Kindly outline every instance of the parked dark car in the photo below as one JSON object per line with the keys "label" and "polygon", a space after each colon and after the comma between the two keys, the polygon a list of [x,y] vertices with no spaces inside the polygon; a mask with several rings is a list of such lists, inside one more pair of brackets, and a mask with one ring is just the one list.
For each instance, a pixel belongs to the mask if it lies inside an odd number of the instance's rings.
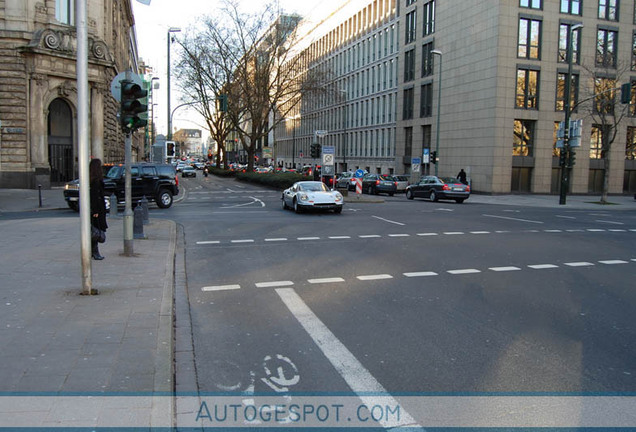
{"label": "parked dark car", "polygon": [[[169,208],[173,202],[173,196],[179,194],[178,181],[175,169],[171,164],[136,163],[131,166],[131,189],[133,203],[145,196],[148,201],[154,201],[161,208]],[[118,203],[125,203],[125,165],[113,165],[104,178],[105,194],[107,198],[114,194],[117,198]],[[79,211],[79,181],[75,180],[66,184],[64,191],[64,197],[69,207],[75,211]]]}
{"label": "parked dark car", "polygon": [[455,200],[457,203],[461,203],[470,196],[470,186],[461,183],[457,178],[445,177],[428,176],[422,178],[419,183],[407,186],[406,191],[406,198],[410,200],[416,197],[423,198],[428,198],[432,201],[437,201],[441,199]]}
{"label": "parked dark car", "polygon": [[366,174],[362,180],[362,189],[363,193],[373,194],[386,193],[392,197],[397,191],[397,182],[393,180],[392,176],[379,174]]}

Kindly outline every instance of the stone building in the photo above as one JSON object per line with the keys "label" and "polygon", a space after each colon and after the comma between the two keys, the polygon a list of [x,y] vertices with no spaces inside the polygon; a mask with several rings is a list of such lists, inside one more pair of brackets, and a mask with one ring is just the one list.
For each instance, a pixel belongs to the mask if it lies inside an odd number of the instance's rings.
{"label": "stone building", "polygon": [[[33,188],[41,184],[44,188],[62,184],[77,177],[78,167],[76,58],[77,46],[75,19],[75,0],[0,0],[0,188]],[[91,157],[100,157],[106,164],[124,161],[124,138],[117,120],[118,104],[111,94],[111,82],[118,73],[127,70],[138,71],[138,58],[131,0],[87,0],[89,107],[89,133]],[[133,152],[143,155],[143,137],[134,137]]]}

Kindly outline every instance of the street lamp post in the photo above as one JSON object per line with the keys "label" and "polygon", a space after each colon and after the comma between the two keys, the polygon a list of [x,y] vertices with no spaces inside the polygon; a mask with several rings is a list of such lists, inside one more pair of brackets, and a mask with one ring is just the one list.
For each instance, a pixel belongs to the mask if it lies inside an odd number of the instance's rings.
{"label": "street lamp post", "polygon": [[342,170],[343,172],[347,171],[347,163],[346,159],[347,153],[347,90],[342,89],[338,91],[343,95],[344,100],[343,105],[344,113],[343,132],[343,136],[342,140],[343,144],[343,165]]}
{"label": "street lamp post", "polygon": [[582,23],[578,23],[570,26],[569,30],[568,39],[567,57],[568,69],[564,92],[564,106],[565,116],[564,127],[563,146],[560,151],[560,164],[561,168],[560,189],[559,205],[566,205],[567,191],[569,187],[569,171],[567,159],[571,150],[569,143],[569,137],[570,127],[569,127],[571,111],[571,99],[572,59],[573,44],[572,41],[574,32],[584,27]]}
{"label": "street lamp post", "polygon": [[181,32],[181,29],[176,27],[170,27],[167,32],[167,95],[167,140],[171,140],[172,136],[171,114],[170,91],[170,70],[171,66],[170,55],[171,37],[171,33]]}
{"label": "street lamp post", "polygon": [[435,171],[435,176],[438,176],[439,154],[440,130],[440,117],[441,99],[442,77],[442,59],[443,53],[439,50],[432,50],[431,53],[439,56],[438,96],[437,108],[436,131],[436,137],[435,152],[436,156]]}

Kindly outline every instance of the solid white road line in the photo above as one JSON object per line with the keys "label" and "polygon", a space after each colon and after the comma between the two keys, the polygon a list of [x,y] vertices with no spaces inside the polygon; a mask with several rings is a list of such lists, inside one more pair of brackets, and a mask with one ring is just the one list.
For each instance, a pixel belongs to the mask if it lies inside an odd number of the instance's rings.
{"label": "solid white road line", "polygon": [[237,240],[231,240],[231,243],[252,243],[255,241],[252,239],[241,239]]}
{"label": "solid white road line", "polygon": [[621,264],[627,264],[628,262],[629,261],[617,260],[602,260],[604,261],[599,261],[599,263],[604,264],[610,265]]}
{"label": "solid white road line", "polygon": [[455,270],[448,270],[447,273],[455,275],[470,274],[476,273],[480,273],[481,271],[477,269],[457,269]]}
{"label": "solid white road line", "polygon": [[311,284],[320,284],[335,283],[339,283],[344,282],[346,281],[342,278],[338,277],[331,277],[333,278],[328,278],[310,279],[307,281]]}
{"label": "solid white road line", "polygon": [[434,233],[430,232],[432,233],[418,233],[417,236],[437,236],[438,234],[439,233]]}
{"label": "solid white road line", "polygon": [[577,218],[572,216],[556,215],[557,218],[571,219],[575,219]]}
{"label": "solid white road line", "polygon": [[270,282],[259,282],[255,283],[255,286],[259,288],[277,287],[290,286],[294,285],[294,281],[272,281]]}
{"label": "solid white road line", "polygon": [[553,264],[541,264],[537,265],[528,265],[529,268],[536,269],[545,269],[558,268],[558,266]]}
{"label": "solid white road line", "polygon": [[360,235],[357,237],[362,238],[381,238],[381,235]]}
{"label": "solid white road line", "polygon": [[588,266],[592,266],[595,264],[588,262],[571,262],[569,263],[564,263],[564,265],[572,267],[581,267]]}
{"label": "solid white road line", "polygon": [[615,221],[601,220],[595,220],[595,222],[611,224],[620,225],[624,225],[624,223]]}
{"label": "solid white road line", "polygon": [[444,235],[462,235],[465,233],[461,232],[443,232]]}
{"label": "solid white road line", "polygon": [[485,234],[490,234],[490,232],[488,231],[471,231],[470,234],[478,234],[476,235]]}
{"label": "solid white road line", "polygon": [[241,288],[240,285],[236,284],[234,285],[229,285],[209,286],[205,286],[200,289],[205,292],[216,291],[233,290],[237,290]]}
{"label": "solid white road line", "polygon": [[588,232],[604,232],[607,230],[603,229],[587,229]]}
{"label": "solid white road line", "polygon": [[439,274],[437,273],[429,271],[428,271],[426,272],[414,272],[404,273],[402,274],[406,277],[419,277],[436,276]]}
{"label": "solid white road line", "polygon": [[515,271],[522,270],[518,267],[511,266],[507,266],[505,267],[493,267],[489,268],[489,270],[497,272]]}
{"label": "solid white road line", "polygon": [[297,240],[302,241],[314,240],[318,240],[321,238],[319,237],[298,237]]}
{"label": "solid white road line", "polygon": [[198,245],[213,244],[218,244],[221,242],[219,241],[199,241],[195,243]]}
{"label": "solid white road line", "polygon": [[348,236],[330,236],[327,238],[332,239],[349,239],[352,237]]}
{"label": "solid white road line", "polygon": [[408,237],[411,235],[409,234],[388,234],[388,237]]}
{"label": "solid white road line", "polygon": [[394,277],[388,274],[378,274],[376,275],[363,275],[357,276],[357,280],[358,279],[362,281],[374,280],[391,279]]}
{"label": "solid white road line", "polygon": [[562,231],[563,230],[555,229],[547,229],[549,230],[544,230],[544,232],[549,233],[561,233]]}
{"label": "solid white road line", "polygon": [[402,226],[406,225],[403,223],[398,222],[390,220],[381,217],[375,216],[371,216],[374,218],[390,223]]}
{"label": "solid white road line", "polygon": [[510,220],[523,222],[541,224],[545,223],[541,221],[529,220],[525,219],[508,217],[502,216],[492,215],[486,214],[482,214],[482,216]]}
{"label": "solid white road line", "polygon": [[[320,349],[336,370],[349,386],[367,406],[373,406],[380,400],[382,406],[398,406],[398,402],[391,397],[386,390],[368,371],[346,347],[313,312],[293,289],[289,288],[275,290],[283,302]],[[381,421],[381,425],[386,428],[403,426],[420,427],[408,412],[402,411],[400,416],[392,419]]]}
{"label": "solid white road line", "polygon": [[275,242],[286,241],[289,239],[285,238],[266,238],[265,241],[268,242]]}

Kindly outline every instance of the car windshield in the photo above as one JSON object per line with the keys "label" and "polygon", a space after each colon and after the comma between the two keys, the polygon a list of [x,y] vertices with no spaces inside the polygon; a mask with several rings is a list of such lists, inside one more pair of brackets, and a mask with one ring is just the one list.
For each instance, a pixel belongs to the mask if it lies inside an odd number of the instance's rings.
{"label": "car windshield", "polygon": [[393,178],[387,175],[379,175],[379,179],[387,181],[393,181]]}
{"label": "car windshield", "polygon": [[322,183],[320,182],[315,182],[311,183],[304,183],[299,185],[299,190],[302,191],[311,191],[313,192],[318,191],[328,191],[327,187]]}
{"label": "car windshield", "polygon": [[120,166],[113,166],[108,172],[106,176],[105,177],[109,179],[118,179],[120,176],[120,171],[124,168]]}

